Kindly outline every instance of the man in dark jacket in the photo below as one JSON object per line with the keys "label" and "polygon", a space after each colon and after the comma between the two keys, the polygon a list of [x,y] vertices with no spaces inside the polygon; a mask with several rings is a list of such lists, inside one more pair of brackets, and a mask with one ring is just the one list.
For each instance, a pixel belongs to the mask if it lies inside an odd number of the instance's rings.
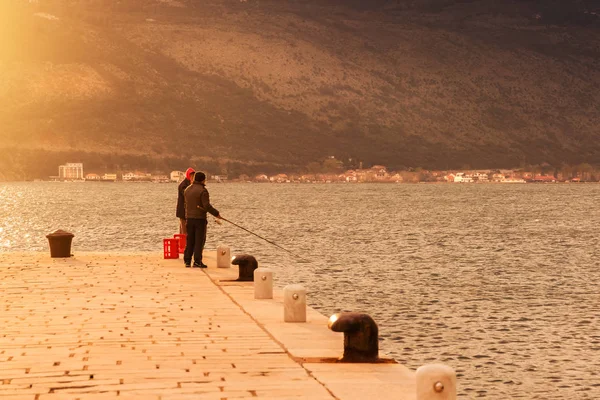
{"label": "man in dark jacket", "polygon": [[178,198],[177,203],[176,216],[180,221],[180,225],[179,234],[187,234],[186,226],[185,211],[185,207],[184,192],[186,188],[190,185],[191,181],[191,175],[195,172],[193,168],[188,168],[186,171],[184,180],[179,184],[178,189]]}
{"label": "man in dark jacket", "polygon": [[186,248],[184,254],[184,262],[186,267],[190,267],[193,255],[195,268],[206,268],[206,265],[202,263],[202,254],[204,245],[206,240],[207,222],[207,212],[218,218],[221,218],[219,212],[210,203],[208,191],[205,186],[206,175],[202,172],[196,172],[193,183],[184,191],[185,205],[185,210],[187,229],[187,237]]}

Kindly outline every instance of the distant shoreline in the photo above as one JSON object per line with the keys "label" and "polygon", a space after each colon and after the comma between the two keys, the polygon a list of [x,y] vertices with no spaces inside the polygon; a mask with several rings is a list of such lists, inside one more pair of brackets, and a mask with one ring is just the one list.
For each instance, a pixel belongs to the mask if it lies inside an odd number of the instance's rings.
{"label": "distant shoreline", "polygon": [[[370,181],[358,182],[336,181],[296,181],[284,182],[254,181],[229,180],[225,181],[206,181],[210,184],[237,184],[242,183],[265,184],[341,184],[345,185],[352,184],[451,184],[470,185],[474,184],[478,185],[487,184],[550,184],[596,184],[600,183],[596,181],[554,181],[550,182],[536,181],[531,181],[527,180],[523,182],[501,181],[475,182],[453,182],[437,181],[433,182],[423,181],[412,182],[394,181]],[[92,183],[143,184],[179,184],[179,182],[171,181],[167,182],[159,181],[125,181],[121,180],[115,181],[87,180],[66,180],[62,181],[54,180],[45,180],[35,179],[37,180],[13,181],[0,181],[0,183],[36,183],[41,182],[64,183]]]}

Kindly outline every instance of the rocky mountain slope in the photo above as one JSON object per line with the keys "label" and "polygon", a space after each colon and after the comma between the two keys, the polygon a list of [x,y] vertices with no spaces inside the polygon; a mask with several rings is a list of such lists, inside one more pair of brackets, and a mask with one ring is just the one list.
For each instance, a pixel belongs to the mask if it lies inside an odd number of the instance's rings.
{"label": "rocky mountain slope", "polygon": [[40,0],[36,2],[2,2],[0,33],[0,167],[5,179],[29,178],[54,174],[59,163],[80,160],[99,172],[116,168],[179,169],[191,163],[218,172],[229,172],[296,169],[329,155],[402,168],[512,167],[521,164],[598,162],[600,158],[600,24],[597,2],[518,1],[382,0],[365,1],[309,0],[128,0]]}

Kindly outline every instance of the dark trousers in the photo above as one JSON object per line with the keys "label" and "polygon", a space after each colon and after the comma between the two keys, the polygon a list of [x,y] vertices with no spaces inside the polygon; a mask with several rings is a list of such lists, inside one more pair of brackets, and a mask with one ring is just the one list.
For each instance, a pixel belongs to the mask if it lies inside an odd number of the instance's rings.
{"label": "dark trousers", "polygon": [[194,258],[194,262],[198,264],[202,263],[202,258],[203,248],[206,240],[207,224],[207,219],[194,219],[190,218],[186,220],[187,234],[186,248],[184,254],[184,262],[187,264],[191,264],[192,254]]}

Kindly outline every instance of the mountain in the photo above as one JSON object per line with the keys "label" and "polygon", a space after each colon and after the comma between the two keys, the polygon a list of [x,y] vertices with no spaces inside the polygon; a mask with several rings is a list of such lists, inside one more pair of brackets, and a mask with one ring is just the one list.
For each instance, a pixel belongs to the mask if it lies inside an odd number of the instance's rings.
{"label": "mountain", "polygon": [[28,179],[55,174],[58,165],[68,161],[85,163],[88,172],[130,168],[167,169],[194,166],[216,172],[295,170],[327,156],[387,165],[391,168],[475,168],[512,167],[524,164],[597,163],[600,158],[600,10],[597,1],[507,0],[454,1],[448,0],[216,0],[210,1],[188,0],[16,0],[0,4],[0,97],[0,179]]}

